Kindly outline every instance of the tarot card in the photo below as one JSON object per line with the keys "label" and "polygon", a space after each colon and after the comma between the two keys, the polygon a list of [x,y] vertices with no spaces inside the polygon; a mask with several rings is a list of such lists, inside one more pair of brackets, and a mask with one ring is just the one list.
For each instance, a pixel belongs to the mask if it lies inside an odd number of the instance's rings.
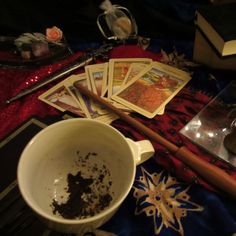
{"label": "tarot card", "polygon": [[[85,115],[83,111],[76,100],[75,99],[70,93],[67,88],[65,84],[65,80],[59,83],[44,93],[39,96],[38,99],[54,107],[63,112],[67,110],[77,115],[84,117]],[[67,77],[66,81],[68,79]]]}
{"label": "tarot card", "polygon": [[88,81],[86,77],[86,76],[85,72],[84,74],[81,74],[79,78],[73,77],[70,78],[67,82],[67,87],[74,87],[74,88],[69,90],[73,93],[74,93],[75,97],[77,98],[87,117],[93,119],[103,119],[102,116],[104,116],[104,120],[106,120],[105,116],[110,116],[111,113],[105,108],[101,106],[95,102],[90,98],[84,95],[82,95],[76,87],[76,85],[81,85],[85,87],[90,90],[92,89],[90,87],[89,89]]}
{"label": "tarot card", "polygon": [[76,101],[84,113],[86,117],[91,118],[90,113],[87,108],[86,104],[82,96],[74,86],[73,84],[76,82],[77,83],[81,83],[81,84],[89,89],[88,80],[85,73],[83,73],[79,74],[70,76],[66,81],[65,79],[64,83],[65,85],[71,95]]}
{"label": "tarot card", "polygon": [[[124,86],[126,84],[131,81],[134,77],[139,75],[139,73],[143,73],[142,72],[148,65],[149,64],[139,63],[132,63],[126,75],[122,85]],[[123,110],[127,109],[127,112],[129,109],[131,113],[132,110],[130,108],[126,107],[125,107],[120,104],[119,106],[121,106]],[[164,114],[164,112],[165,108],[161,109],[158,113],[159,115]],[[116,106],[118,106],[117,103]]]}
{"label": "tarot card", "polygon": [[191,78],[189,74],[186,72],[164,64],[156,62],[154,62],[145,69],[142,73],[135,77],[128,83],[119,91],[110,98],[114,100],[123,104],[127,106],[133,110],[149,118],[153,118],[156,114],[162,114],[166,104],[184,87]]}
{"label": "tarot card", "polygon": [[92,118],[94,117],[96,113],[96,109],[94,104],[92,100],[83,95],[81,95],[74,85],[77,84],[79,84],[85,87],[89,90],[91,90],[91,85],[89,82],[89,80],[85,73],[84,73],[79,74],[79,75],[71,77],[66,81],[66,86],[70,92],[71,95],[75,97],[78,103],[79,103],[87,118]]}
{"label": "tarot card", "polygon": [[108,73],[108,63],[103,63],[99,64],[89,65],[85,67],[85,72],[90,81],[90,82],[92,89],[93,92],[100,96],[105,96],[107,89],[107,83],[108,77],[107,79]]}
{"label": "tarot card", "polygon": [[[132,63],[127,73],[123,82],[123,86],[132,80],[134,77],[139,75],[139,73],[141,74],[144,69],[151,64],[139,63]],[[158,112],[159,115],[164,114],[164,110],[165,110],[164,108]]]}
{"label": "tarot card", "polygon": [[108,97],[110,97],[117,92],[118,92],[122,85],[126,75],[132,63],[138,63],[147,64],[151,64],[152,60],[153,59],[145,58],[121,58],[119,59],[110,59],[109,62],[108,84]]}
{"label": "tarot card", "polygon": [[149,64],[141,63],[132,63],[130,66],[130,67],[124,79],[122,86],[123,86],[129,82],[130,81],[141,72],[142,72],[142,70],[146,68]]}

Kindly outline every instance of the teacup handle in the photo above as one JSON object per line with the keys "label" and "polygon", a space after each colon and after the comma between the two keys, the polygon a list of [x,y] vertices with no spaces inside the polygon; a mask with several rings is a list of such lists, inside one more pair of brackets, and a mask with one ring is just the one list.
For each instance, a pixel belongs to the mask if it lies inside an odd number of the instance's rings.
{"label": "teacup handle", "polygon": [[137,165],[138,165],[149,159],[151,157],[152,157],[155,152],[153,146],[149,140],[133,141],[132,139],[128,138],[126,138],[127,141],[131,148],[133,152],[136,164]]}

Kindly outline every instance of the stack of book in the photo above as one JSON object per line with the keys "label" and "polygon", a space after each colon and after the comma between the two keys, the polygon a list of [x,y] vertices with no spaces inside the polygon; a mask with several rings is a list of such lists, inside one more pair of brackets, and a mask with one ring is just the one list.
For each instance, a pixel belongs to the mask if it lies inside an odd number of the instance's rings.
{"label": "stack of book", "polygon": [[236,70],[236,8],[236,3],[226,3],[228,4],[212,5],[208,5],[201,8],[197,9],[195,22],[196,26],[196,30],[194,46],[193,57],[194,61],[201,63],[213,68],[217,69]]}

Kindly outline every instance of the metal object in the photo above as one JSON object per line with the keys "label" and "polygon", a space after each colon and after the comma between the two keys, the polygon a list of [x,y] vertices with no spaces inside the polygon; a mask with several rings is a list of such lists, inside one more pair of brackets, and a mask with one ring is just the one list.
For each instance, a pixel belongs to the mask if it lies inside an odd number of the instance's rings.
{"label": "metal object", "polygon": [[112,5],[112,9],[105,11],[97,17],[97,24],[99,29],[104,37],[109,40],[123,40],[131,38],[135,38],[137,35],[137,27],[135,19],[128,9],[124,7],[116,5]]}
{"label": "metal object", "polygon": [[84,66],[89,63],[96,58],[99,57],[103,56],[114,47],[114,43],[108,43],[110,44],[105,44],[103,45],[99,48],[89,53],[88,53],[81,57],[77,60],[69,65],[63,68],[57,72],[51,75],[43,80],[24,90],[15,96],[5,101],[7,102],[4,103],[8,104],[21,98],[29,94],[30,94],[39,89],[50,83],[70,74],[75,71],[75,70]]}

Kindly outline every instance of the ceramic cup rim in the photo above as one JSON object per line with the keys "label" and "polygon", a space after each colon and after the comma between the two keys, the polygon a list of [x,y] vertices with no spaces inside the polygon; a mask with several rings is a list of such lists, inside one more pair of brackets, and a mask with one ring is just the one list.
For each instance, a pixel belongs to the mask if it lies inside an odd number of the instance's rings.
{"label": "ceramic cup rim", "polygon": [[[55,129],[63,124],[70,123],[84,122],[88,122],[100,125],[112,130],[118,134],[120,138],[125,139],[124,135],[119,131],[110,125],[100,122],[101,121],[92,120],[88,118],[71,118],[71,119],[59,121],[55,123],[48,126],[42,130],[37,133],[28,143],[23,150],[22,154],[21,154],[17,168],[17,177],[19,189],[23,198],[33,211],[37,214],[43,218],[48,220],[52,222],[71,225],[90,223],[103,218],[107,216],[116,210],[122,203],[125,199],[129,193],[132,187],[134,181],[136,170],[136,165],[133,157],[133,171],[132,178],[126,190],[123,195],[119,195],[118,199],[113,203],[106,209],[95,215],[87,218],[81,219],[72,219],[60,218],[49,214],[44,211],[39,207],[32,203],[29,198],[27,192],[24,188],[24,181],[21,176],[22,170],[22,163],[26,156],[27,152],[31,145],[31,143],[36,141],[42,137],[45,133],[53,129]],[[128,147],[132,156],[133,156],[132,149],[126,141]]]}

